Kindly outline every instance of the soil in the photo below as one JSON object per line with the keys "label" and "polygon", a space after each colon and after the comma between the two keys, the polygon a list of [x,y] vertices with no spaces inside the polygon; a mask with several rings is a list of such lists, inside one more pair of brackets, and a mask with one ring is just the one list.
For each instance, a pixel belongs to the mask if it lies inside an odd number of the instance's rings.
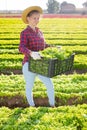
{"label": "soil", "polygon": [[[17,96],[7,97],[0,97],[0,107],[5,106],[11,108],[20,107],[24,108],[29,107],[29,103],[28,105],[27,101],[25,101],[24,97],[16,95]],[[83,104],[83,103],[87,104],[87,100],[85,99],[84,99],[80,101],[78,101],[78,97],[71,98],[69,99],[65,102],[61,99],[57,97],[55,99],[56,104],[55,102],[56,105],[54,106],[59,107],[57,106],[71,105]],[[50,107],[48,100],[48,98],[47,97],[43,98],[41,97],[35,98],[34,96],[35,106],[37,107],[41,106],[46,107]]]}

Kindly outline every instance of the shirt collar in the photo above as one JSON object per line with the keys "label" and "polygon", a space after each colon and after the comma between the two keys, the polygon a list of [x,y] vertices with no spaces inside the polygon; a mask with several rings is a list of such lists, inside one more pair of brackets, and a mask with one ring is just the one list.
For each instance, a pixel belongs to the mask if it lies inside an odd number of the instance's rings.
{"label": "shirt collar", "polygon": [[[27,27],[31,32],[35,32],[35,31],[33,31],[33,29],[28,25]],[[39,29],[40,28],[36,27],[35,26],[36,32],[37,34],[39,30]]]}

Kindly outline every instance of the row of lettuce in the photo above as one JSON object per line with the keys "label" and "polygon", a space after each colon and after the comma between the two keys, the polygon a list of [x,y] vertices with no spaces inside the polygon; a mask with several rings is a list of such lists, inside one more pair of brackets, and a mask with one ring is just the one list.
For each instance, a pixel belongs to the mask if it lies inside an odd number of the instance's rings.
{"label": "row of lettuce", "polygon": [[[52,79],[54,86],[55,92],[56,106],[63,105],[72,105],[80,103],[80,104],[85,103],[87,103],[87,74],[81,74],[83,75],[78,74],[75,74],[71,75],[65,75],[57,76],[53,78]],[[0,104],[7,104],[6,96],[9,100],[12,99],[14,96],[15,98],[15,104],[16,102],[16,97],[21,97],[21,101],[19,102],[23,103],[20,105],[22,106],[27,103],[25,93],[25,84],[23,75],[17,75],[11,74],[13,75],[0,75],[0,90],[1,88],[0,95]],[[43,98],[43,99],[47,98],[47,95],[46,88],[42,82],[37,78],[34,85],[33,92],[34,98]]]}
{"label": "row of lettuce", "polygon": [[52,108],[49,109],[46,107],[45,106],[43,110],[43,107],[33,108],[24,108],[26,109],[19,108],[11,109],[4,107],[0,108],[0,129],[3,130],[22,130],[20,129],[29,130],[43,130],[41,129],[48,130],[81,130],[86,130],[87,128],[87,106],[85,103],[84,105],[72,106],[65,106],[52,109]]}

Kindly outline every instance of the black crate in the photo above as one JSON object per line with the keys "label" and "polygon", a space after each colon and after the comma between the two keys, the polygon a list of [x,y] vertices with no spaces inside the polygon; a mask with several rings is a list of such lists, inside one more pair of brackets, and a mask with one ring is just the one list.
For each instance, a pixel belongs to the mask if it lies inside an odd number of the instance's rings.
{"label": "black crate", "polygon": [[66,59],[62,60],[54,59],[50,59],[48,60],[43,58],[39,60],[35,60],[31,58],[29,60],[29,71],[42,75],[47,77],[51,77],[50,78],[55,76],[58,75],[62,74],[68,71],[72,71],[71,70],[73,66],[74,58],[74,54],[71,55],[71,56]]}

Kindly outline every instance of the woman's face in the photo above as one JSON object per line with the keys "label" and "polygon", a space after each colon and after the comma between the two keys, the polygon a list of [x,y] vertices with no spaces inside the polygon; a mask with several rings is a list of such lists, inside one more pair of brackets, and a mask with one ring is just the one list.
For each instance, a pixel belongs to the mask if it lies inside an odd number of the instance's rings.
{"label": "woman's face", "polygon": [[29,18],[28,16],[27,18],[29,25],[33,26],[33,27],[37,26],[38,22],[39,24],[40,17],[40,13],[36,13],[32,14]]}

